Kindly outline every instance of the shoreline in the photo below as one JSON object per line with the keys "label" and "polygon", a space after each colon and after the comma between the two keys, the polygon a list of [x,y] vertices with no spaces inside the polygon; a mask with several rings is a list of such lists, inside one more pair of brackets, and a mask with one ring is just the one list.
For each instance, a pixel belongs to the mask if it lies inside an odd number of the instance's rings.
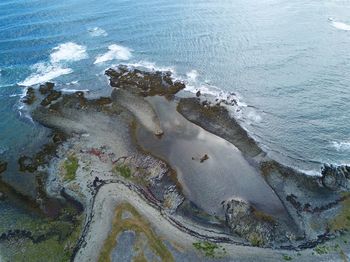
{"label": "shoreline", "polygon": [[[204,242],[224,259],[250,260],[254,257],[277,260],[287,256],[297,257],[302,261],[307,260],[315,248],[330,239],[338,239],[342,228],[330,229],[333,217],[342,215],[343,206],[350,196],[342,193],[347,192],[347,180],[337,189],[337,174],[344,171],[331,168],[320,177],[309,177],[268,158],[266,154],[237,122],[230,117],[225,107],[202,101],[198,98],[177,98],[177,93],[185,88],[185,84],[172,80],[170,72],[146,72],[121,66],[116,70],[110,69],[106,71],[113,89],[111,96],[88,100],[82,92],[63,94],[48,85],[38,91],[28,89],[27,97],[32,99],[32,118],[47,127],[64,133],[67,138],[56,145],[53,157],[35,167],[32,173],[47,172],[46,182],[38,187],[50,197],[80,202],[84,208],[84,227],[77,243],[71,250],[71,260],[81,261],[90,257],[92,262],[98,259],[98,253],[111,230],[114,211],[120,203],[129,203],[150,223],[150,227],[165,240],[175,244],[168,250],[177,249],[172,253],[183,258],[188,256],[199,258],[204,256],[202,246]],[[248,180],[248,167],[257,179],[254,193],[270,191],[274,198],[257,197],[255,202],[249,199],[252,180]],[[230,166],[223,166],[228,162],[242,172],[233,182],[229,182],[233,176],[229,172]],[[232,161],[220,160],[215,152],[234,152]],[[210,197],[211,204],[201,198],[212,190],[222,198]],[[281,210],[271,217],[264,204],[273,211],[277,209],[271,206],[275,200]],[[338,250],[331,250],[319,260],[338,257]],[[240,187],[233,188],[238,181],[248,186],[241,194],[235,195]],[[139,240],[146,246],[151,243],[138,232]],[[213,177],[217,169],[230,176]],[[219,195],[225,187],[232,189],[224,196]],[[193,174],[186,176],[184,171],[192,168]],[[213,214],[206,206],[216,206]],[[173,150],[174,158],[167,152],[169,148]],[[190,195],[198,189],[197,198]],[[334,240],[341,250],[346,248]],[[181,141],[184,137],[186,142],[181,147]],[[216,217],[219,208],[223,212]],[[260,199],[262,204],[254,203]],[[186,143],[191,146],[186,150]],[[312,224],[317,221],[317,228]],[[224,255],[220,253],[225,247]]]}

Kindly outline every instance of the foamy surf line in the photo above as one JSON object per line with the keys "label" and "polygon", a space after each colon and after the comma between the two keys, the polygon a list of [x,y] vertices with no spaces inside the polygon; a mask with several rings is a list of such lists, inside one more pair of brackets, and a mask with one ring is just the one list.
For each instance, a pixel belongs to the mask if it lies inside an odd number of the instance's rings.
{"label": "foamy surf line", "polygon": [[59,65],[55,65],[44,63],[39,63],[32,66],[32,70],[36,71],[36,72],[27,77],[24,81],[18,83],[18,85],[23,86],[30,86],[46,82],[56,78],[60,76],[69,74],[73,72],[74,71],[70,68],[64,68]]}
{"label": "foamy surf line", "polygon": [[63,89],[59,89],[63,92],[68,93],[83,92],[88,92],[91,90],[87,89],[76,89],[62,88]]}
{"label": "foamy surf line", "polygon": [[34,72],[21,82],[18,83],[18,85],[23,86],[30,86],[46,82],[56,78],[63,75],[71,74],[74,70],[64,65],[63,63],[79,61],[88,58],[88,55],[86,51],[86,47],[72,42],[68,42],[59,45],[53,48],[51,53],[49,62],[41,62],[34,65],[31,68]]}
{"label": "foamy surf line", "polygon": [[336,149],[338,151],[350,151],[350,141],[334,141],[332,142],[331,143],[332,147]]}
{"label": "foamy surf line", "polygon": [[[177,81],[176,80],[184,82],[186,85],[185,91],[195,94],[199,91],[203,95],[207,95],[219,101],[226,101],[232,105],[234,104],[238,107],[247,107],[247,104],[241,101],[241,96],[235,93],[231,92],[227,92],[214,85],[209,84],[209,81],[202,81],[198,80],[199,74],[197,70],[192,70],[186,73],[186,75],[179,75],[174,67],[158,66],[155,63],[147,61],[138,61],[140,62],[128,63],[124,64],[130,68],[135,68],[144,70],[153,71],[167,72],[167,71],[171,72],[173,81]],[[119,65],[113,65],[110,67],[117,69]]]}

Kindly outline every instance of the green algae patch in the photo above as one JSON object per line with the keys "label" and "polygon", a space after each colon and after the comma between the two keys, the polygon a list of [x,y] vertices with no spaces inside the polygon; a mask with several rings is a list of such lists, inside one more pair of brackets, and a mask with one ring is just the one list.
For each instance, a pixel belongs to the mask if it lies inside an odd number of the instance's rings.
{"label": "green algae patch", "polygon": [[130,179],[132,174],[131,173],[131,168],[126,165],[120,165],[115,167],[115,171],[117,172],[123,177],[127,179]]}
{"label": "green algae patch", "polygon": [[343,193],[342,195],[345,199],[341,202],[341,206],[342,206],[341,210],[333,219],[329,221],[329,226],[330,230],[334,232],[336,231],[349,230],[350,228],[350,193]]}
{"label": "green algae patch", "polygon": [[314,250],[317,254],[321,255],[328,254],[330,250],[330,248],[324,245],[320,245],[316,247],[315,246]]}
{"label": "green algae patch", "polygon": [[213,258],[215,257],[219,257],[223,256],[226,252],[225,248],[223,248],[217,244],[211,242],[205,241],[203,242],[197,242],[193,243],[194,248],[204,253],[205,256]]}
{"label": "green algae patch", "polygon": [[77,157],[73,154],[69,156],[67,160],[65,160],[63,165],[64,167],[65,173],[64,177],[67,181],[71,181],[75,179],[76,175],[76,172],[79,167],[79,162]]}
{"label": "green algae patch", "polygon": [[292,259],[292,257],[288,255],[285,254],[282,256],[283,260],[287,261],[291,261]]}
{"label": "green algae patch", "polygon": [[[151,251],[158,255],[161,261],[167,261],[171,262],[175,260],[174,259],[171,253],[164,244],[153,231],[149,223],[143,219],[133,206],[127,203],[123,203],[117,207],[115,211],[115,215],[114,219],[112,223],[112,229],[109,235],[105,241],[103,246],[100,252],[98,261],[101,262],[111,261],[111,253],[117,244],[117,236],[121,233],[125,231],[134,231],[139,238],[142,233],[150,246]],[[135,255],[135,261],[144,261],[144,256],[141,250],[141,253]],[[126,211],[132,215],[132,217],[128,217],[123,219],[122,213]],[[139,248],[137,246],[133,249],[137,250]]]}
{"label": "green algae patch", "polygon": [[53,220],[45,218],[31,218],[19,221],[14,224],[14,228],[10,231],[4,231],[0,232],[5,237],[0,246],[0,251],[3,261],[15,261],[32,262],[45,261],[61,262],[70,261],[75,247],[81,233],[83,220],[82,215],[76,215],[70,220],[64,219],[65,211],[57,220]]}
{"label": "green algae patch", "polygon": [[265,244],[263,239],[260,234],[254,232],[249,235],[249,240],[252,246],[261,247]]}

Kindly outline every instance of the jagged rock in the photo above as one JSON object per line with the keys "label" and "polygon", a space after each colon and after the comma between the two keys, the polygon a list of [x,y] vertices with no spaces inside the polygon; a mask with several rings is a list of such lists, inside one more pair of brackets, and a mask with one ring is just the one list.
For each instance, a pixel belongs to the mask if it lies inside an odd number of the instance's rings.
{"label": "jagged rock", "polygon": [[0,174],[6,171],[7,169],[7,162],[4,162],[0,161]]}
{"label": "jagged rock", "polygon": [[201,92],[199,91],[196,92],[196,97],[200,97],[201,96]]}
{"label": "jagged rock", "polygon": [[165,192],[164,195],[164,200],[163,205],[166,210],[172,214],[175,213],[176,209],[184,202],[184,197],[178,190],[175,185],[171,185],[173,186],[168,187]]}
{"label": "jagged rock", "polygon": [[22,101],[27,104],[30,105],[34,103],[36,99],[35,92],[34,88],[30,87],[27,90],[26,96],[24,97]]}
{"label": "jagged rock", "polygon": [[39,91],[42,95],[46,95],[51,92],[52,92],[52,91],[54,87],[54,83],[48,82],[44,83],[46,84],[40,85],[39,90]]}
{"label": "jagged rock", "polygon": [[34,172],[37,168],[37,167],[34,162],[32,158],[26,156],[22,156],[18,159],[18,163],[20,167],[20,171],[24,172],[26,171],[30,172]]}
{"label": "jagged rock", "polygon": [[210,158],[209,157],[206,153],[205,155],[200,158],[200,163],[202,163]]}
{"label": "jagged rock", "polygon": [[56,100],[61,97],[62,93],[60,91],[52,90],[51,90],[47,96],[41,101],[41,105],[43,106],[47,106],[47,105],[51,104],[51,102]]}
{"label": "jagged rock", "polygon": [[174,82],[171,77],[171,72],[149,71],[143,71],[136,69],[129,68],[121,65],[116,69],[109,69],[105,71],[106,75],[110,77],[110,86],[115,87],[126,89],[134,93],[144,96],[165,95],[163,96],[173,95],[185,88],[185,84],[183,82],[177,81]]}
{"label": "jagged rock", "polygon": [[272,242],[274,238],[276,223],[273,218],[268,215],[261,212],[257,211],[247,202],[243,200],[239,199],[231,199],[224,203],[226,222],[233,232],[238,235],[248,240],[252,245],[257,246],[265,246]]}
{"label": "jagged rock", "polygon": [[350,189],[350,166],[344,165],[338,166],[325,164],[322,168],[321,174],[322,174],[321,180],[323,185],[327,188],[334,191],[349,191]]}

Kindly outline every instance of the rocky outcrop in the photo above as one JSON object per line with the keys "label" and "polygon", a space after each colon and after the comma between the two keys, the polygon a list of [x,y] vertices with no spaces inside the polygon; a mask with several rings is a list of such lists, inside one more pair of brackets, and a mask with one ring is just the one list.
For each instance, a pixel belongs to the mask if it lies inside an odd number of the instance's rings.
{"label": "rocky outcrop", "polygon": [[288,233],[278,229],[278,222],[271,216],[255,209],[251,204],[244,200],[235,198],[229,200],[224,203],[226,222],[232,231],[234,233],[241,237],[242,237],[249,241],[251,245],[256,246],[270,246],[274,241],[282,239],[285,241],[289,239],[288,238]]}
{"label": "rocky outcrop", "polygon": [[32,158],[27,156],[21,156],[18,160],[19,168],[21,172],[25,172],[27,171],[32,173],[37,170],[37,166]]}
{"label": "rocky outcrop", "polygon": [[170,71],[163,72],[159,71],[143,71],[136,69],[129,68],[126,66],[121,65],[116,69],[111,69],[106,70],[105,74],[110,77],[110,86],[115,87],[126,89],[130,92],[140,94],[143,96],[148,96],[161,95],[166,96],[173,95],[185,88],[185,84],[180,81],[173,81]]}
{"label": "rocky outcrop", "polygon": [[46,83],[39,86],[39,91],[42,95],[46,95],[51,92],[52,92],[52,91],[54,87],[54,83],[48,82],[46,82]]}
{"label": "rocky outcrop", "polygon": [[34,103],[36,99],[35,92],[34,88],[30,87],[27,90],[26,94],[22,101],[23,101],[23,103],[30,105]]}
{"label": "rocky outcrop", "polygon": [[41,105],[43,106],[47,106],[51,104],[51,102],[55,101],[56,100],[61,97],[62,93],[60,91],[52,90],[50,91],[49,91],[47,96],[41,101]]}
{"label": "rocky outcrop", "polygon": [[243,200],[237,199],[231,199],[225,203],[225,212],[226,222],[233,232],[238,235],[245,238],[249,241],[254,245],[259,246],[263,246],[267,243],[271,241],[273,229],[274,225],[272,223],[258,220],[254,215],[254,210],[252,206],[247,202]]}
{"label": "rocky outcrop", "polygon": [[321,173],[322,175],[321,180],[323,185],[327,188],[334,191],[349,191],[350,189],[350,166],[344,165],[338,166],[325,164],[322,169]]}

